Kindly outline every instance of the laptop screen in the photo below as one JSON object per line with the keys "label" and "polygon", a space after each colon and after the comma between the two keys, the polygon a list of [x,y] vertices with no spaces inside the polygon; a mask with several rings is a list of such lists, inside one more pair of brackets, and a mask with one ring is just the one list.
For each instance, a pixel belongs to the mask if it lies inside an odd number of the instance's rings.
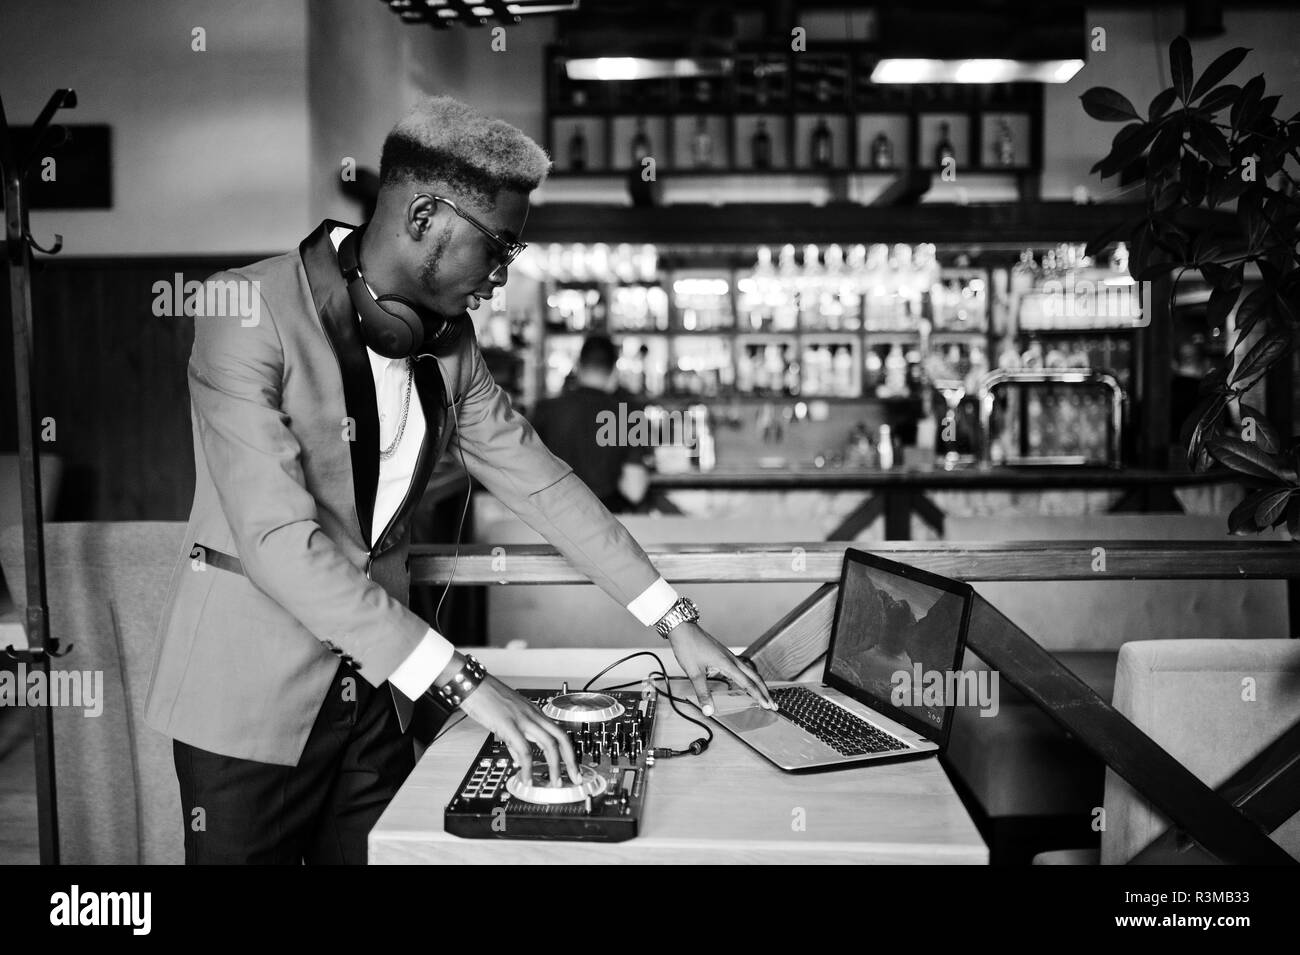
{"label": "laptop screen", "polygon": [[850,549],[846,555],[825,681],[931,739],[941,739],[947,727],[947,694],[938,692],[958,666],[964,645],[964,628],[970,591],[967,585]]}

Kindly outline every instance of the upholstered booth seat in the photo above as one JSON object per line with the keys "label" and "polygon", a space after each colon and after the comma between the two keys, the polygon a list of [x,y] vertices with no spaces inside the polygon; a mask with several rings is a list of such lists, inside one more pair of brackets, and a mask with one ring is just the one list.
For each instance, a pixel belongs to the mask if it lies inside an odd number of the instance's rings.
{"label": "upholstered booth seat", "polygon": [[[1211,788],[1221,785],[1300,718],[1300,640],[1192,639],[1161,641],[1138,641],[1125,644],[1119,652],[1114,693],[1115,708]],[[1124,864],[1168,828],[1168,821],[1113,771],[1105,771],[1104,822],[1100,843],[1100,861],[1106,864]],[[1272,839],[1300,860],[1300,816],[1297,812],[1272,833]],[[1036,864],[1072,864],[1097,861],[1098,853],[1046,852],[1034,858]]]}
{"label": "upholstered booth seat", "polygon": [[[180,804],[169,739],[145,725],[143,717],[156,632],[171,573],[184,536],[184,523],[141,522],[137,523],[52,523],[45,525],[45,550],[50,633],[68,653],[54,662],[55,670],[101,671],[103,694],[99,716],[85,716],[82,709],[54,707],[54,738],[60,857],[64,864],[159,864],[183,862],[183,835]],[[9,527],[0,532],[0,563],[20,605],[25,601],[21,528]]]}
{"label": "upholstered booth seat", "polygon": [[[1083,581],[1059,582],[985,582],[974,585],[981,594],[1103,698],[1110,701],[1119,647],[1129,641],[1171,639],[1219,634],[1226,638],[1285,638],[1289,635],[1284,581]],[[992,862],[1028,862],[1041,848],[1097,841],[1091,826],[1093,811],[1101,805],[1105,765],[1069,736],[1052,719],[1003,682],[999,715],[981,718],[974,709],[959,708],[946,759],[952,777],[990,845]],[[1187,540],[1224,538],[1224,522],[1218,517],[1128,514],[1040,518],[948,518],[947,540]],[[967,665],[985,666],[968,653]]]}

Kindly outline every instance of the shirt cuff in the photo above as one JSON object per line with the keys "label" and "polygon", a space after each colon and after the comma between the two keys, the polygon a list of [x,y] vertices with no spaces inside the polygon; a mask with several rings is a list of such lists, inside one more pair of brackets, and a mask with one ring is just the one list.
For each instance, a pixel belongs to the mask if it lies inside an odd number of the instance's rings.
{"label": "shirt cuff", "polygon": [[413,701],[418,700],[434,683],[438,676],[450,661],[454,652],[454,647],[448,640],[430,628],[419,644],[389,676],[389,682],[406,697]]}
{"label": "shirt cuff", "polygon": [[627,609],[645,626],[653,626],[669,611],[679,596],[675,589],[661,576],[644,591],[627,605]]}

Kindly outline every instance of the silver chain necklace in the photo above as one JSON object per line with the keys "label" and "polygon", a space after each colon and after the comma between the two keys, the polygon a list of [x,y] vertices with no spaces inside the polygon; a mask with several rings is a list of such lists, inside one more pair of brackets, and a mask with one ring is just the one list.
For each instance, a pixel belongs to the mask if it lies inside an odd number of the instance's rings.
{"label": "silver chain necklace", "polygon": [[394,456],[403,436],[408,417],[413,381],[413,372],[409,358],[407,361],[407,379],[401,417],[395,436],[387,449],[382,449],[380,453],[381,461],[387,461]]}

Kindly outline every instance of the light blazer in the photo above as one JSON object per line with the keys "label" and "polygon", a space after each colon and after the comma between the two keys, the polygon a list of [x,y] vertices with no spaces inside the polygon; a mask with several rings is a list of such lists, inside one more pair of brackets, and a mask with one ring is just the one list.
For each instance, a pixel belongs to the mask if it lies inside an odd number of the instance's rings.
{"label": "light blazer", "polygon": [[298,250],[213,276],[208,282],[257,282],[261,313],[251,318],[198,316],[188,372],[197,481],[184,546],[171,575],[146,705],[147,723],[175,739],[222,755],[295,766],[341,659],[350,660],[363,678],[378,688],[424,637],[429,625],[408,609],[410,520],[436,462],[449,448],[473,476],[620,604],[628,605],[660,576],[638,544],[564,462],[549,452],[493,379],[471,332],[451,355],[415,360],[415,385],[428,425],[410,490],[379,542],[369,543],[379,464],[377,404],[368,358],[328,234],[338,223],[327,220],[302,242]]}

